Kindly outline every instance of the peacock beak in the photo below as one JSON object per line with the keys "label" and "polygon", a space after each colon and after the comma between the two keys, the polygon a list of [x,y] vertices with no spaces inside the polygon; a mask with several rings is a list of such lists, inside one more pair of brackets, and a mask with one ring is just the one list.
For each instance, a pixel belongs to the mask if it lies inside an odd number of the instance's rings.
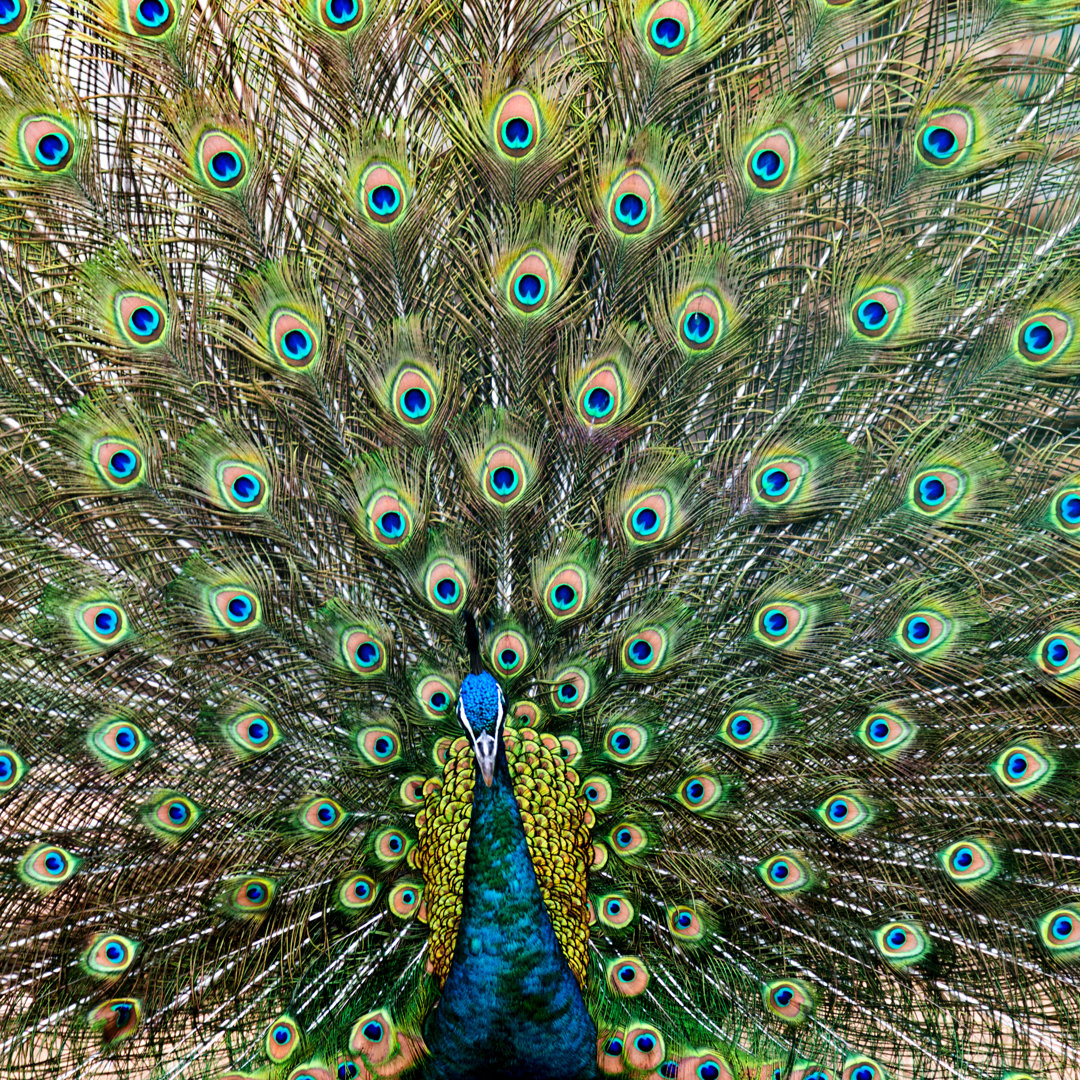
{"label": "peacock beak", "polygon": [[490,787],[492,783],[495,765],[497,748],[497,741],[494,735],[484,732],[474,737],[473,743],[474,753],[486,786]]}

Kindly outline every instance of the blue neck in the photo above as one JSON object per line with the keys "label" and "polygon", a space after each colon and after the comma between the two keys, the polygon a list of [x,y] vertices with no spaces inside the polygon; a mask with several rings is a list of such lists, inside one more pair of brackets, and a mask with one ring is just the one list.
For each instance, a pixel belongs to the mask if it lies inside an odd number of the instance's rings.
{"label": "blue neck", "polygon": [[427,1074],[440,1080],[495,1080],[502,1077],[529,1077],[538,1080],[583,1080],[597,1076],[597,1031],[561,951],[533,870],[504,752],[500,744],[492,786],[488,788],[477,770],[465,869],[462,917],[451,967],[439,1004],[428,1021],[425,1039],[432,1055]]}

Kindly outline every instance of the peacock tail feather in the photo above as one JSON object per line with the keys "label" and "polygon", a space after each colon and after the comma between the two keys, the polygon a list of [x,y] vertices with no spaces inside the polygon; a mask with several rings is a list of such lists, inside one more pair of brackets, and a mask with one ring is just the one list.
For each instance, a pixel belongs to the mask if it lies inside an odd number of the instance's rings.
{"label": "peacock tail feather", "polygon": [[377,1077],[723,1080],[1062,1080],[1080,1075],[1080,172],[1080,20],[1067,0],[605,0],[443,4],[420,0],[0,0],[0,1079],[373,1080]]}

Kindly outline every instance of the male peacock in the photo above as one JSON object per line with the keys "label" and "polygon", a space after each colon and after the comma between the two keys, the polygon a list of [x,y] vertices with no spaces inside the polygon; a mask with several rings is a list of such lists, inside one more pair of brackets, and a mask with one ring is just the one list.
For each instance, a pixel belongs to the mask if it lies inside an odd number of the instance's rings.
{"label": "male peacock", "polygon": [[1080,277],[1080,47],[1072,4],[1058,0],[466,0],[0,0],[0,1077],[315,1080],[403,1076],[815,1080],[1080,1076]]}

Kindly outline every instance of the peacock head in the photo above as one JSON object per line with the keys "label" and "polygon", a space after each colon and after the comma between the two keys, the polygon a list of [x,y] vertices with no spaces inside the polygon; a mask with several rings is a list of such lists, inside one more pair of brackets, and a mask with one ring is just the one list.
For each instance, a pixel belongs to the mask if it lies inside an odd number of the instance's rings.
{"label": "peacock head", "polygon": [[462,682],[458,696],[457,711],[459,720],[470,742],[486,786],[490,787],[493,779],[497,753],[500,743],[505,716],[505,698],[499,685],[493,676],[486,672],[467,674]]}

